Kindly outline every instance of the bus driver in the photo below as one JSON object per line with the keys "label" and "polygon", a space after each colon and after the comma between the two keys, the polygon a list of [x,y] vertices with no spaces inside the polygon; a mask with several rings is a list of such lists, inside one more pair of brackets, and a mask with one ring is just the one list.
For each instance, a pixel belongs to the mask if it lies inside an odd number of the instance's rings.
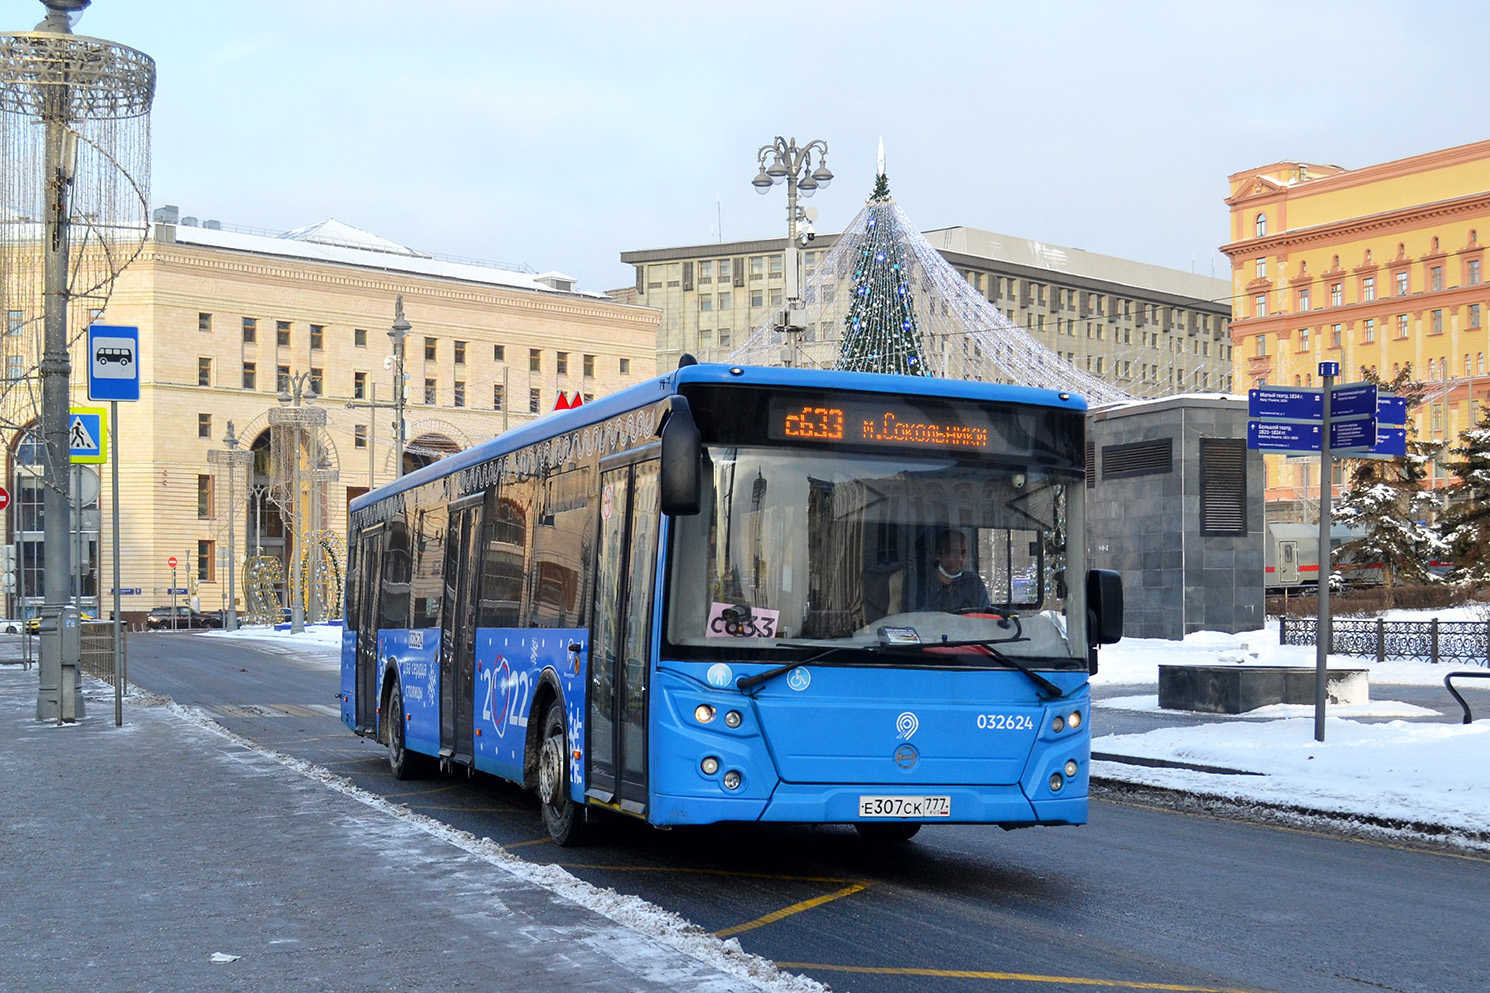
{"label": "bus driver", "polygon": [[920,608],[925,610],[949,612],[986,607],[991,602],[985,585],[976,572],[965,569],[967,543],[962,531],[947,528],[938,537],[935,547],[936,563],[926,584]]}

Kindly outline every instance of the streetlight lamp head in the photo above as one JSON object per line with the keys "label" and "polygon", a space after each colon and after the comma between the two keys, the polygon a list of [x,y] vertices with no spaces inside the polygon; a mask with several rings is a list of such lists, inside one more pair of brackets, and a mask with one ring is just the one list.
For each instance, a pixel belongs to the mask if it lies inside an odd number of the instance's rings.
{"label": "streetlight lamp head", "polygon": [[773,182],[779,182],[791,173],[779,151],[775,157],[772,165],[764,170],[766,174],[772,178]]}
{"label": "streetlight lamp head", "polygon": [[752,180],[752,184],[756,189],[759,194],[764,195],[772,188],[774,182],[768,174],[763,165],[757,176]]}
{"label": "streetlight lamp head", "polygon": [[816,181],[817,185],[822,188],[826,188],[833,179],[833,175],[824,162],[820,161],[819,167],[812,173],[810,178]]}
{"label": "streetlight lamp head", "polygon": [[819,183],[811,174],[803,176],[797,185],[799,190],[804,197],[809,197],[813,195],[819,187]]}
{"label": "streetlight lamp head", "polygon": [[281,391],[277,398],[280,404],[285,405],[292,403],[294,398],[289,391]]}

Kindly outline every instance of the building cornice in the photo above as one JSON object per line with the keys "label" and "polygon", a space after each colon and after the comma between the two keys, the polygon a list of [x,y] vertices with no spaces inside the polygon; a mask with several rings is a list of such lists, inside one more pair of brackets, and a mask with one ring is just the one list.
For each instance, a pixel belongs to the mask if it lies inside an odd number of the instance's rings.
{"label": "building cornice", "polygon": [[1231,243],[1221,246],[1219,250],[1233,259],[1260,254],[1283,254],[1286,250],[1308,246],[1316,246],[1333,241],[1344,242],[1377,231],[1400,228],[1467,214],[1490,212],[1490,191],[1447,200],[1378,213]]}

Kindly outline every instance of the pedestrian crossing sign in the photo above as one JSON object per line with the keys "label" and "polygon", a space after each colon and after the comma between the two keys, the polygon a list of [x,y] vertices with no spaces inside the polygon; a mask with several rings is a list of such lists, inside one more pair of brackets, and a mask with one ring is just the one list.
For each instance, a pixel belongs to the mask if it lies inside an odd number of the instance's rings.
{"label": "pedestrian crossing sign", "polygon": [[70,407],[68,419],[68,443],[70,447],[71,463],[76,464],[101,464],[107,462],[107,408]]}

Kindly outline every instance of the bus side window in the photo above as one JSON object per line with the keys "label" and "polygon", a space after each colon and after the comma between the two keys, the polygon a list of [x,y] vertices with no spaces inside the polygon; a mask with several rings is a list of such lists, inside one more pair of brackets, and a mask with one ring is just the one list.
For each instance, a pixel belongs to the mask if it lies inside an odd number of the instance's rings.
{"label": "bus side window", "polygon": [[409,624],[409,599],[411,568],[408,527],[403,519],[395,519],[389,522],[387,544],[384,559],[382,583],[379,592],[379,627],[385,629],[406,629]]}
{"label": "bus side window", "polygon": [[530,481],[504,481],[489,499],[485,537],[487,545],[484,557],[478,627],[517,627],[520,621],[527,540],[528,516],[533,486]]}
{"label": "bus side window", "polygon": [[439,627],[443,597],[443,570],[448,513],[444,504],[437,504],[425,510],[419,510],[415,520],[416,533],[413,550],[413,573],[411,579],[412,609],[411,628],[425,629]]}
{"label": "bus side window", "polygon": [[527,624],[534,627],[573,627],[581,625],[588,616],[593,559],[595,525],[594,472],[590,467],[579,467],[549,476],[543,483],[541,502],[535,520],[530,586],[532,607]]}

